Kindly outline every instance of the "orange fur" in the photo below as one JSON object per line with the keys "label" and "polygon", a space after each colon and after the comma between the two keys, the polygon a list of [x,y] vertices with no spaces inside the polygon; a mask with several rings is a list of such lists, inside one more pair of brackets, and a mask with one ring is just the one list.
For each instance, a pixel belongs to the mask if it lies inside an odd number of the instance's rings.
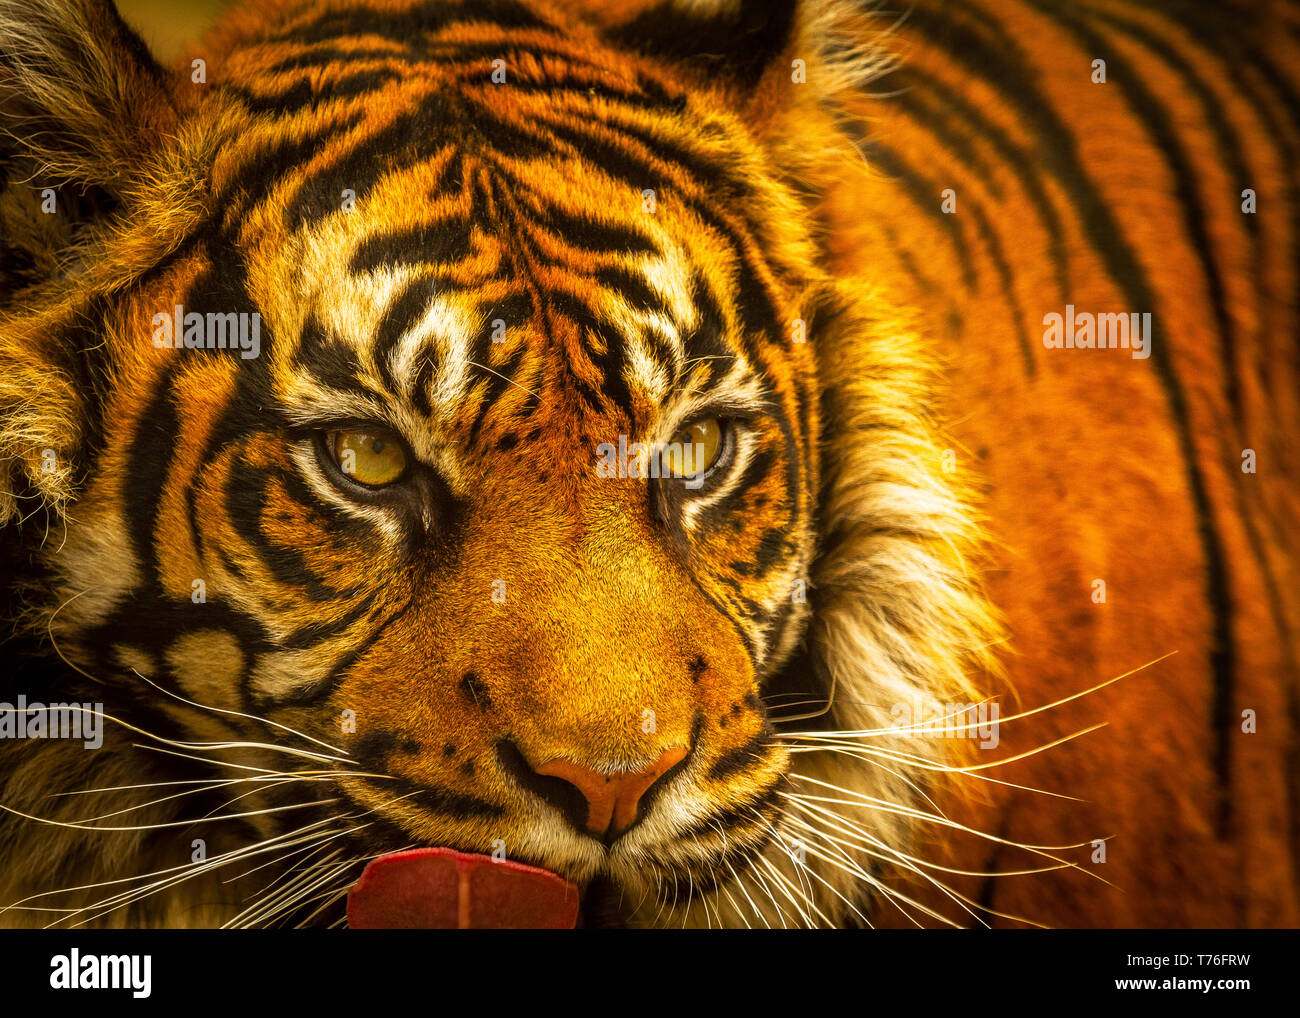
{"label": "orange fur", "polygon": [[[308,810],[230,818],[212,836],[233,857],[320,815],[334,907],[364,858],[411,843],[507,852],[589,884],[590,921],[816,925],[1007,922],[1116,927],[1298,924],[1296,487],[1296,224],[1277,210],[1296,191],[1294,93],[1262,68],[1294,66],[1294,23],[1283,4],[1260,6],[1218,52],[1197,25],[1105,0],[1061,16],[1030,0],[956,10],[935,0],[900,21],[841,2],[803,3],[782,36],[760,20],[715,37],[670,4],[496,5],[256,2],[229,16],[203,46],[211,80],[154,71],[105,7],[68,0],[58,29],[25,1],[0,4],[23,44],[0,47],[0,108],[7,125],[0,206],[15,264],[0,334],[0,518],[45,509],[58,541],[17,534],[52,691],[138,705],[133,724],[186,741],[245,742],[222,761],[281,772],[284,747],[331,755],[292,760],[286,781],[214,809]],[[54,783],[221,774],[153,757],[116,728],[93,761],[47,744],[3,785],[0,843],[18,859],[0,902],[54,891],[89,852],[100,880],[182,863],[189,849],[164,833],[52,834],[32,818]],[[693,750],[637,826],[608,849],[564,820],[528,771],[558,757],[613,774],[679,747]],[[640,477],[597,476],[600,443],[662,440],[721,405],[734,416],[733,471],[699,497]],[[399,435],[423,480],[399,503],[340,484],[312,436],[353,420]],[[167,925],[201,899],[200,924],[298,921],[302,912],[249,909],[245,884],[216,889],[205,869],[193,884],[109,910],[93,891],[56,899],[101,921]],[[902,702],[999,700],[1003,716],[1063,700],[1137,668],[1116,685],[1006,725],[991,754],[893,726]],[[150,344],[155,315],[177,305],[262,315],[264,348],[253,360]],[[1155,313],[1153,354],[1044,348],[1043,316],[1064,309]],[[183,806],[122,799],[141,824],[190,820]],[[40,181],[66,202],[57,229],[33,211]],[[82,124],[59,105],[79,82]],[[1031,751],[1098,723],[1107,727],[1039,753]],[[1239,210],[1245,186],[1260,196],[1255,220]],[[1096,53],[1108,55],[1108,82],[1089,80]],[[625,891],[622,911],[591,888]]]}

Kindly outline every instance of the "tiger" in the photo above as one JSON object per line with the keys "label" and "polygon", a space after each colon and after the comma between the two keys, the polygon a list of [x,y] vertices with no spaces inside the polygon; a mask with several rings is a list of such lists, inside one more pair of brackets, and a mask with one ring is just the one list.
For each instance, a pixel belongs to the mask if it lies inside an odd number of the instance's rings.
{"label": "tiger", "polygon": [[173,63],[160,62],[109,0],[0,0],[0,501],[10,627],[0,701],[0,924],[23,927],[346,927],[357,883],[383,861],[434,848],[536,869],[572,884],[582,927],[1284,927],[1300,925],[1300,588],[1296,569],[1300,250],[1300,9],[1288,2],[917,0],[896,8],[847,0],[267,0],[235,7]]}

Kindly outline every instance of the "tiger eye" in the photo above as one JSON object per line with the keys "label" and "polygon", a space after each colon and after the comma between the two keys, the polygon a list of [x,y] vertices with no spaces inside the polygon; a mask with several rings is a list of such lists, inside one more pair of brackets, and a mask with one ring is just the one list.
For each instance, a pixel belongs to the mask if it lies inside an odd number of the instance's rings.
{"label": "tiger eye", "polygon": [[721,450],[723,431],[721,422],[716,418],[706,418],[687,425],[674,435],[663,454],[664,476],[692,478],[702,474],[715,463]]}
{"label": "tiger eye", "polygon": [[407,457],[402,445],[392,436],[383,432],[360,429],[343,429],[330,433],[329,447],[337,464],[344,474],[361,484],[374,487],[384,486],[400,480],[406,471]]}

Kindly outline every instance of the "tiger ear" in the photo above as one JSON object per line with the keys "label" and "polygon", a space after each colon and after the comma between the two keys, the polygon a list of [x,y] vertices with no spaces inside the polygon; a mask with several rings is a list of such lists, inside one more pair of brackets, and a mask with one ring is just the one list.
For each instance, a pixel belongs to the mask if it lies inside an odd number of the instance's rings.
{"label": "tiger ear", "polygon": [[165,74],[138,36],[124,23],[111,0],[0,0],[0,118],[4,155],[40,173],[46,179],[114,191],[122,188],[150,143],[175,126],[177,118]]}
{"label": "tiger ear", "polygon": [[804,0],[773,3],[769,0],[662,0],[630,19],[607,30],[610,38],[627,48],[690,67],[709,80],[726,82],[738,89],[753,89],[793,46]]}
{"label": "tiger ear", "polygon": [[97,0],[0,0],[0,523],[17,514],[23,497],[57,508],[68,504],[75,482],[74,451],[85,414],[87,350],[97,347],[94,339],[76,335],[66,322],[75,321],[85,288],[69,277],[93,265],[93,226],[106,222],[148,184],[148,157],[173,130],[178,119],[163,72],[111,4]]}
{"label": "tiger ear", "polygon": [[105,219],[115,208],[132,197],[135,183],[147,181],[149,153],[159,149],[161,140],[175,133],[178,117],[166,76],[137,35],[122,20],[110,0],[0,0],[0,311],[12,293],[52,278],[89,222]]}

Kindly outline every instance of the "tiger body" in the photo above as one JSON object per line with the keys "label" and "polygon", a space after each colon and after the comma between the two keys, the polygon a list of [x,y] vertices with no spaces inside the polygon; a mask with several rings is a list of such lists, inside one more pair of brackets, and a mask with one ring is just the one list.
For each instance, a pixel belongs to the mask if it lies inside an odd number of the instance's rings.
{"label": "tiger body", "polygon": [[[1295,97],[1297,15],[1283,3],[1232,16],[1100,1],[1063,11],[1030,2],[919,5],[903,20],[833,4],[717,15],[504,3],[267,3],[231,16],[204,47],[208,80],[157,71],[110,11],[4,3],[4,55],[6,284],[2,439],[14,472],[6,495],[37,655],[12,692],[105,706],[104,745],[3,742],[2,921],[169,925],[339,924],[345,891],[368,858],[416,844],[505,853],[581,883],[588,923],[738,925],[1032,922],[1063,926],[1297,925],[1300,816],[1295,572],[1298,258]],[[615,775],[681,751],[625,833],[603,845],[543,763],[562,759]],[[603,476],[599,451],[665,443],[702,414],[732,420],[716,473],[696,490],[627,470]],[[316,434],[378,421],[417,462],[398,490],[366,491],[336,476]],[[898,704],[986,701],[1008,716],[992,753],[895,727]],[[1077,313],[1151,316],[1144,350],[1046,347],[1045,318]],[[258,352],[159,338],[160,321],[256,314]],[[115,83],[83,83],[79,108],[56,88],[87,49]],[[76,211],[58,221],[35,212],[43,179]],[[298,865],[315,897],[291,893]],[[160,879],[158,893],[116,893]]]}

